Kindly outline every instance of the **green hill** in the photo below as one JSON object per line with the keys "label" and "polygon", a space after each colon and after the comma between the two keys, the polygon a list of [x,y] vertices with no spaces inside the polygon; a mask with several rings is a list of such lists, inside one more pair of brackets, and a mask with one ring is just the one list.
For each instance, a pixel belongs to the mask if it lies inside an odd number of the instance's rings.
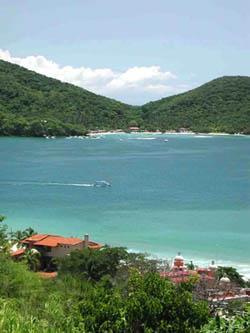
{"label": "green hill", "polygon": [[44,76],[28,70],[22,67],[0,60],[0,135],[31,135],[40,136],[44,134],[58,135],[83,134],[86,130],[99,128],[103,129],[120,128],[127,128],[132,120],[136,118],[136,108],[106,97],[100,96],[78,87],[53,79]]}
{"label": "green hill", "polygon": [[112,99],[97,95],[79,87],[43,76],[19,66],[0,60],[0,135],[34,136],[53,135],[76,135],[85,134],[87,130],[104,129],[126,129],[130,126],[138,126],[142,129],[154,130],[158,129],[165,130],[177,130],[184,128],[199,132],[222,132],[235,133],[239,132],[250,134],[250,77],[233,76],[219,78],[188,92],[146,104],[141,107],[136,107],[125,104]]}
{"label": "green hill", "polygon": [[198,88],[192,90],[185,93],[173,96],[149,103],[142,107],[142,118],[144,123],[149,125],[153,128],[172,129],[186,128],[198,132],[219,132],[236,133],[240,132],[250,134],[250,77],[242,76],[226,76],[214,80],[207,83]]}

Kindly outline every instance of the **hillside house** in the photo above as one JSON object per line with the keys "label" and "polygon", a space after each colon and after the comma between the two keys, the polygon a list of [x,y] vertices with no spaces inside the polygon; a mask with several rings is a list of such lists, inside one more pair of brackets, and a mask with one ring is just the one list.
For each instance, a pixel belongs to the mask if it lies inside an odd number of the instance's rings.
{"label": "hillside house", "polygon": [[101,249],[102,245],[98,243],[89,240],[89,236],[85,234],[84,239],[69,237],[65,237],[56,235],[42,234],[36,234],[21,241],[23,248],[16,251],[12,253],[12,257],[17,257],[23,254],[26,249],[34,249],[38,251],[43,257],[56,258],[64,257],[70,253],[75,250],[80,250],[84,248],[97,249]]}

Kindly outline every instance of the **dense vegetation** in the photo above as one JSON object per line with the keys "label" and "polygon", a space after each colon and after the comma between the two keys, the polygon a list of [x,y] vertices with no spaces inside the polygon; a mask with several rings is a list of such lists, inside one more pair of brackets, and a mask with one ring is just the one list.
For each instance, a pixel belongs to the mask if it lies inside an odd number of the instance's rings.
{"label": "dense vegetation", "polygon": [[[57,261],[59,276],[53,280],[43,280],[36,273],[29,271],[28,267],[37,270],[25,258],[20,262],[15,262],[8,256],[8,236],[6,226],[1,223],[0,228],[0,287],[0,331],[20,333],[25,332],[41,333],[74,332],[132,332],[170,332],[174,333],[197,332],[202,326],[208,322],[209,314],[208,306],[202,301],[194,301],[191,293],[188,288],[176,286],[166,279],[162,279],[155,271],[155,261],[147,260],[143,254],[128,253],[124,248],[112,248],[106,247],[100,250],[85,250],[72,252],[70,256]],[[19,232],[10,235],[21,240],[25,234],[33,233],[32,229],[27,229],[23,234]]]}
{"label": "dense vegetation", "polygon": [[104,278],[96,282],[86,280],[74,275],[62,275],[53,281],[40,279],[36,274],[28,271],[24,265],[12,262],[4,256],[0,256],[0,280],[1,284],[0,293],[1,300],[0,305],[0,332],[54,332],[129,332],[133,333],[140,332],[169,332],[176,333],[195,332],[208,321],[208,309],[205,303],[193,301],[191,293],[174,286],[169,281],[162,279],[155,273],[148,273],[143,276],[136,272],[131,272],[129,278],[123,286],[111,284],[108,278]]}
{"label": "dense vegetation", "polygon": [[85,134],[87,130],[101,128],[105,129],[118,128],[127,128],[131,120],[136,118],[136,114],[133,107],[127,105],[105,97],[99,96],[84,89],[43,76],[16,65],[0,60],[0,135],[34,136],[51,135],[76,135]]}
{"label": "dense vegetation", "polygon": [[58,277],[52,280],[43,279],[33,271],[38,268],[31,264],[36,262],[35,253],[29,253],[29,260],[25,256],[22,261],[15,262],[10,258],[8,246],[10,238],[15,242],[35,232],[30,227],[23,232],[7,233],[7,227],[3,223],[4,217],[0,215],[0,333],[7,333],[97,333],[145,333],[197,333],[228,332],[249,333],[250,311],[241,303],[241,313],[236,315],[232,311],[232,316],[228,319],[218,317],[212,318],[210,314],[208,305],[205,301],[197,300],[193,294],[194,285],[192,281],[176,286],[168,280],[160,277],[156,270],[157,261],[147,259],[144,254],[130,253],[123,248],[115,248],[105,247],[100,250],[91,250],[87,249],[73,252],[68,256],[57,261],[58,271]]}
{"label": "dense vegetation", "polygon": [[237,76],[233,77],[223,77],[212,81],[198,88],[182,94],[162,99],[158,101],[149,103],[141,107],[134,107],[90,92],[84,89],[46,77],[16,65],[0,60],[0,135],[34,136],[55,135],[59,136],[70,135],[85,135],[87,130],[103,129],[107,130],[120,128],[126,130],[131,126],[138,126],[142,129],[153,130],[178,130],[183,128],[199,132],[221,132],[250,134],[250,78]]}
{"label": "dense vegetation", "polygon": [[229,76],[216,79],[195,89],[185,93],[178,95],[162,99],[158,101],[149,103],[142,107],[142,117],[145,124],[151,124],[152,128],[171,129],[185,128],[197,132],[216,132],[241,133],[250,134],[250,77],[236,76]]}

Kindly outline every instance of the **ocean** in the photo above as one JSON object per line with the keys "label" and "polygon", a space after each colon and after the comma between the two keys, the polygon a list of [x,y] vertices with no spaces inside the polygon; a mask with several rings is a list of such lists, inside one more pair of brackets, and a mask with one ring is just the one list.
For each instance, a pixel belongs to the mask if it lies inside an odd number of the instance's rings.
{"label": "ocean", "polygon": [[[40,233],[48,233],[82,237],[87,232],[94,241],[117,246],[124,246],[132,250],[146,252],[155,257],[170,259],[180,251],[187,261],[193,260],[195,264],[207,265],[211,260],[215,260],[217,264],[232,265],[238,268],[241,273],[250,277],[250,136],[224,136],[180,134],[115,134],[100,136],[96,138],[61,138],[55,139],[33,138],[0,138],[0,214],[6,215],[9,228],[13,230],[31,227]],[[94,181],[105,180],[111,183],[112,187],[94,187]]]}

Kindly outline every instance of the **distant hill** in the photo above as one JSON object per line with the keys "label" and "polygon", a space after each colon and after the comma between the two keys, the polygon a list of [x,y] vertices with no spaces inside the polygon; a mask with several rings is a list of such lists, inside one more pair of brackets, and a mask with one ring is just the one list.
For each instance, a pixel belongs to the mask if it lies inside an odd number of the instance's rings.
{"label": "distant hill", "polygon": [[185,128],[200,132],[219,132],[236,133],[240,132],[250,134],[250,77],[242,76],[225,76],[209,82],[197,88],[182,94],[177,95],[162,99],[155,102],[151,102],[143,106],[141,116],[144,123],[149,125],[153,128],[172,129]]}
{"label": "distant hill", "polygon": [[58,135],[83,134],[86,130],[100,128],[104,129],[121,128],[128,128],[130,121],[136,121],[136,108],[117,101],[112,99],[97,95],[79,87],[50,78],[44,76],[16,65],[0,60],[0,135],[31,135],[40,136],[44,134]]}
{"label": "distant hill", "polygon": [[121,128],[126,130],[131,126],[138,126],[142,129],[154,130],[158,129],[165,130],[177,130],[184,128],[199,132],[222,132],[235,133],[239,132],[250,134],[250,77],[233,76],[223,77],[212,81],[200,87],[185,93],[148,103],[140,107],[131,106],[112,99],[97,95],[86,90],[36,73],[19,66],[0,60],[0,135],[34,136],[53,135],[77,135],[84,134],[89,130],[104,129],[108,130]]}

